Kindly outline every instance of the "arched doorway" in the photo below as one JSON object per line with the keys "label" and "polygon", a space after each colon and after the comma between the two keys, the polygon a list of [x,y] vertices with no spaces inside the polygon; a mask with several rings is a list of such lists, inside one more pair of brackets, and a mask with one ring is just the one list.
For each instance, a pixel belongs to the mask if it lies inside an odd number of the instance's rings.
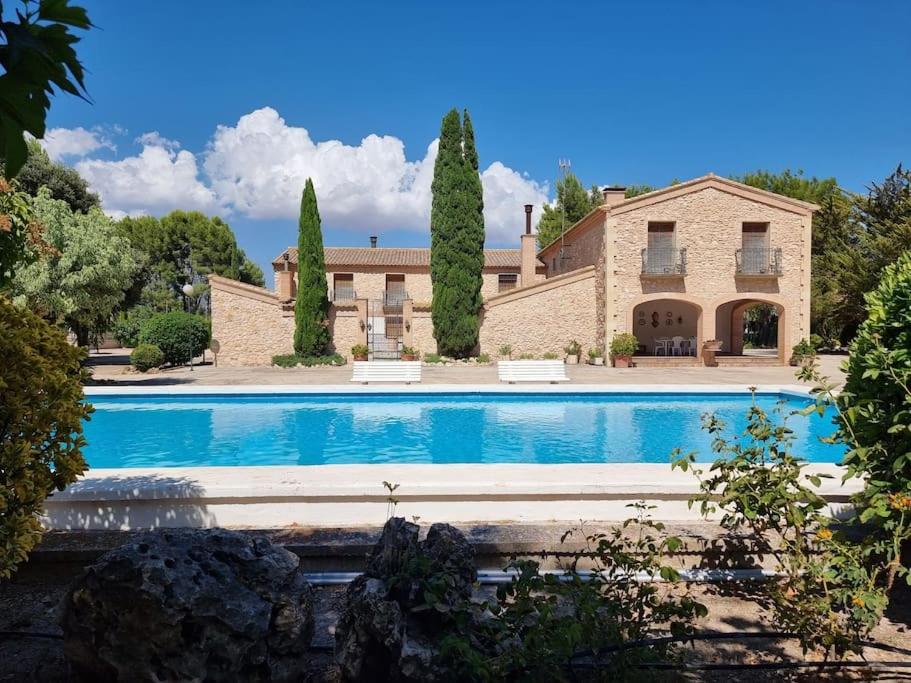
{"label": "arched doorway", "polygon": [[684,300],[673,298],[661,298],[646,301],[634,306],[632,313],[631,330],[640,342],[640,354],[652,356],[663,356],[684,355],[697,356],[702,342],[702,308],[698,305]]}
{"label": "arched doorway", "polygon": [[719,305],[716,311],[716,323],[715,338],[722,341],[722,355],[769,357],[783,359],[785,352],[785,310],[781,304],[759,299],[739,299]]}

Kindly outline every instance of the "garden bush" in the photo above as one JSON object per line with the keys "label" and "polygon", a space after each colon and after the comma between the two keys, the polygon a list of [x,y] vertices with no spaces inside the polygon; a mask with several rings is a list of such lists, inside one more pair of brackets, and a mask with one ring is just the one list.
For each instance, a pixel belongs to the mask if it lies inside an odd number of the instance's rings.
{"label": "garden bush", "polygon": [[203,317],[182,312],[171,312],[157,314],[148,319],[142,326],[139,338],[140,343],[157,345],[164,355],[165,362],[174,365],[182,364],[203,353],[209,342],[210,333],[208,321]]}
{"label": "garden bush", "polygon": [[164,355],[160,348],[153,344],[140,344],[133,349],[130,358],[130,362],[133,367],[141,372],[146,372],[151,369],[160,367],[164,362]]}
{"label": "garden bush", "polygon": [[146,306],[137,306],[127,311],[120,313],[113,323],[112,332],[114,337],[122,347],[133,348],[139,345],[139,338],[142,325],[155,314],[154,310]]}
{"label": "garden bush", "polygon": [[276,355],[272,357],[272,365],[285,368],[289,368],[301,366],[308,367],[325,365],[338,366],[344,365],[346,361],[341,355],[336,353],[322,356],[303,356],[296,354],[292,354]]}
{"label": "garden bush", "polygon": [[442,358],[439,354],[435,353],[426,353],[423,360],[427,363],[439,363],[444,362]]}
{"label": "garden bush", "polygon": [[15,306],[0,295],[0,412],[0,578],[8,577],[40,540],[42,528],[37,516],[41,511],[46,497],[72,483],[87,467],[81,451],[85,444],[82,432],[82,422],[93,410],[83,402],[82,384],[90,375],[80,364],[85,352],[68,344],[65,334],[29,311]]}
{"label": "garden bush", "polygon": [[612,356],[620,356],[622,357],[634,355],[638,348],[638,339],[635,335],[628,333],[621,333],[614,336],[610,345],[610,352]]}

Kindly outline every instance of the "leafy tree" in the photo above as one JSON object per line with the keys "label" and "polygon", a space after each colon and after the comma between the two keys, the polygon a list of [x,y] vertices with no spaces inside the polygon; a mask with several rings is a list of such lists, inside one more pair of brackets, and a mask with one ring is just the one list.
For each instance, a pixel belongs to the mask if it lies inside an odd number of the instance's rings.
{"label": "leafy tree", "polygon": [[545,205],[543,214],[537,226],[537,242],[539,248],[543,248],[559,238],[563,231],[569,228],[595,208],[603,204],[603,195],[597,186],[593,186],[588,192],[577,177],[569,172],[565,177],[557,181],[557,197],[554,205]]}
{"label": "leafy tree", "polygon": [[40,540],[42,528],[38,518],[46,497],[72,483],[87,468],[81,450],[85,443],[82,433],[83,420],[92,412],[92,407],[84,403],[82,384],[89,376],[80,364],[85,352],[71,346],[61,331],[51,326],[29,310],[15,306],[5,297],[0,296],[0,383],[0,578],[8,577]]}
{"label": "leafy tree", "polygon": [[649,193],[659,189],[650,185],[644,184],[640,184],[636,185],[633,185],[626,187],[625,198],[629,199],[640,195]]}
{"label": "leafy tree", "polygon": [[183,305],[182,285],[189,283],[194,285],[196,310],[203,312],[208,311],[208,287],[204,280],[210,273],[260,286],[264,284],[262,272],[256,264],[249,260],[238,246],[230,226],[219,217],[208,217],[197,211],[188,212],[177,210],[160,219],[146,216],[137,218],[127,217],[120,221],[118,229],[139,253],[144,266],[137,274],[127,296],[127,307],[139,302],[161,311],[180,309]]}
{"label": "leafy tree", "polygon": [[22,0],[23,8],[8,18],[0,1],[0,83],[0,158],[6,159],[6,173],[11,177],[15,177],[26,161],[28,150],[24,136],[26,132],[37,138],[44,138],[46,117],[54,87],[71,94],[85,99],[84,72],[74,48],[80,37],[70,32],[70,28],[88,30],[92,26],[85,9],[69,5],[69,0],[41,0],[37,2]]}
{"label": "leafy tree", "polygon": [[29,198],[25,193],[14,190],[4,178],[0,175],[0,292],[9,287],[16,270],[32,252],[26,248],[30,244],[35,245],[39,243],[40,225],[34,220]]}
{"label": "leafy tree", "polygon": [[[100,208],[100,201],[98,196],[90,191],[87,183],[76,170],[64,164],[52,161],[47,153],[38,142],[33,140],[28,143],[28,159],[15,178],[14,185],[20,190],[32,196],[37,196],[40,187],[47,187],[52,198],[65,201],[73,211],[85,213],[94,208]],[[0,167],[0,176],[3,172]]]}
{"label": "leafy tree", "polygon": [[308,177],[302,196],[299,223],[297,263],[298,283],[295,305],[295,314],[294,351],[298,356],[320,356],[324,354],[330,340],[328,325],[329,306],[321,225],[316,196],[312,180]]}
{"label": "leafy tree", "polygon": [[125,292],[139,266],[127,241],[118,234],[113,221],[98,209],[92,209],[87,214],[75,213],[65,202],[51,198],[47,189],[43,188],[33,202],[35,216],[44,227],[44,238],[51,249],[39,255],[36,260],[20,269],[13,282],[12,291],[16,301],[54,322],[66,324],[76,335],[80,346],[88,345],[91,334],[103,331],[110,325],[113,314],[124,299]]}
{"label": "leafy tree", "polygon": [[477,345],[479,328],[480,292],[482,278],[484,233],[482,188],[478,174],[478,159],[471,122],[466,112],[464,129],[458,113],[454,108],[443,118],[432,187],[431,236],[431,275],[433,286],[432,317],[435,338],[440,353],[456,357],[467,357]]}

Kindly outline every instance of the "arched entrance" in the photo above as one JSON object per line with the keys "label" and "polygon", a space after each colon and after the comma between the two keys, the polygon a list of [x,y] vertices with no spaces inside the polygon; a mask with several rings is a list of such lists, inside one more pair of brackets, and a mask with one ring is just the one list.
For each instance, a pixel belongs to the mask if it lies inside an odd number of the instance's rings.
{"label": "arched entrance", "polygon": [[667,356],[682,355],[697,356],[702,343],[702,308],[697,304],[677,298],[657,298],[640,303],[633,308],[630,329],[640,342],[640,354],[651,356]]}
{"label": "arched entrance", "polygon": [[737,299],[717,306],[715,318],[715,338],[722,341],[722,355],[770,357],[784,361],[786,348],[785,339],[785,308],[780,304],[760,299]]}

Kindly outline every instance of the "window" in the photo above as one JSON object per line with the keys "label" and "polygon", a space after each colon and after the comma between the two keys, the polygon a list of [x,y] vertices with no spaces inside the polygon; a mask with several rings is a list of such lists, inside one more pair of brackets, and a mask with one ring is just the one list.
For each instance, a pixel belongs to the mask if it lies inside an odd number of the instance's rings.
{"label": "window", "polygon": [[675,223],[671,222],[648,222],[648,240],[647,247],[650,249],[674,249],[675,227]]}
{"label": "window", "polygon": [[744,222],[742,225],[742,249],[747,250],[759,249],[763,250],[769,248],[769,224],[757,222]]}
{"label": "window", "polygon": [[518,281],[518,273],[500,273],[498,276],[498,291],[502,292],[514,289],[517,287]]}
{"label": "window", "polygon": [[356,297],[353,282],[353,273],[335,273],[333,276],[333,301],[353,301]]}
{"label": "window", "polygon": [[647,249],[643,272],[655,274],[671,274],[677,271],[677,256],[675,248],[675,222],[648,222]]}
{"label": "window", "polygon": [[551,269],[553,273],[555,273],[557,269],[557,260],[555,256],[553,259],[552,257],[552,265]]}

